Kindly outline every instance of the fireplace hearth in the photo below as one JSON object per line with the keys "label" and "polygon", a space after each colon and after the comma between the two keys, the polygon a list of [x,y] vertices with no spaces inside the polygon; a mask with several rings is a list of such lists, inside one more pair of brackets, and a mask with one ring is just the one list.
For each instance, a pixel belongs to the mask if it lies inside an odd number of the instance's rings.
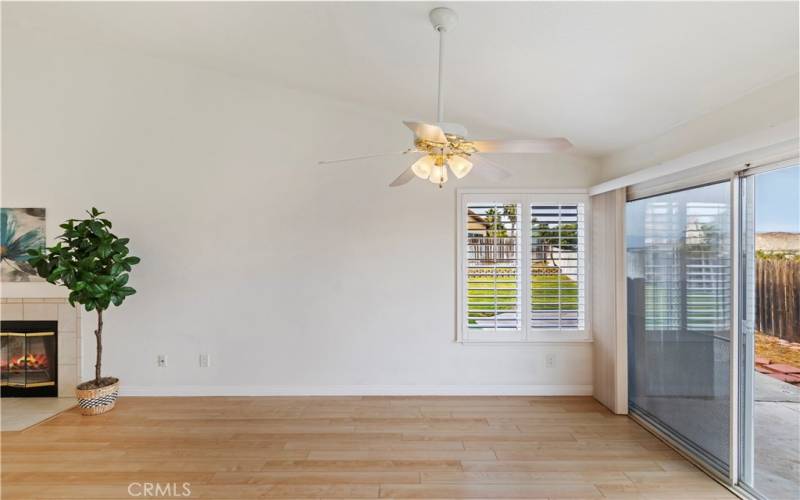
{"label": "fireplace hearth", "polygon": [[0,321],[0,392],[3,397],[58,397],[57,348],[58,321]]}

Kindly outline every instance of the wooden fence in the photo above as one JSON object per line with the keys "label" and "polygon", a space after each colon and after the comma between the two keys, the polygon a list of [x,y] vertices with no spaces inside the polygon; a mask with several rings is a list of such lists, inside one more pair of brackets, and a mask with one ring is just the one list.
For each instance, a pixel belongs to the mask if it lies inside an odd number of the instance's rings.
{"label": "wooden fence", "polygon": [[760,259],[756,260],[756,331],[793,342],[800,342],[800,261],[784,259]]}
{"label": "wooden fence", "polygon": [[517,259],[517,241],[515,238],[501,237],[494,238],[482,237],[468,237],[468,245],[469,259],[489,264],[512,261]]}

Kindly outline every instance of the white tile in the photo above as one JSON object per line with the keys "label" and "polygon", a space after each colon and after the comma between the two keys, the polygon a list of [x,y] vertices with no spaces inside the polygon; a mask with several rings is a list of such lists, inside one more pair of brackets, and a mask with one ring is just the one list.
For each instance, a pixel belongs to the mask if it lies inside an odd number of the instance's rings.
{"label": "white tile", "polygon": [[75,308],[74,308],[68,304],[58,304],[58,323],[59,332],[77,332],[77,317]]}
{"label": "white tile", "polygon": [[63,332],[59,331],[58,338],[58,364],[73,365],[77,364],[77,340],[75,332]]}
{"label": "white tile", "polygon": [[58,304],[40,303],[23,303],[23,320],[58,321]]}
{"label": "white tile", "polygon": [[0,305],[0,317],[4,320],[23,320],[23,304],[19,303],[4,303]]}
{"label": "white tile", "polygon": [[77,365],[63,365],[59,364],[58,383],[58,393],[59,397],[73,396],[75,392],[75,388],[78,384],[77,369]]}
{"label": "white tile", "polygon": [[4,398],[0,410],[2,414],[0,421],[0,430],[5,431],[19,431],[43,421],[63,411],[75,406],[76,402],[73,394],[68,397],[50,398]]}

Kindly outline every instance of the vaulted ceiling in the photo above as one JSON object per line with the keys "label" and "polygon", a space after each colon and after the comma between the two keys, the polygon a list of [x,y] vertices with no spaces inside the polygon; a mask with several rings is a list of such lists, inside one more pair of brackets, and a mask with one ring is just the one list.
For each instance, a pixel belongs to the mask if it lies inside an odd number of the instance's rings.
{"label": "vaulted ceiling", "polygon": [[[603,155],[657,136],[669,129],[729,103],[753,90],[798,72],[798,2],[530,3],[509,3],[447,3],[459,13],[459,24],[447,35],[446,76],[446,118],[475,131],[493,131],[516,137],[568,136],[583,154]],[[434,3],[316,3],[194,2],[3,3],[3,21],[105,44],[114,45],[239,76],[295,87],[394,111],[410,118],[433,120],[435,116],[437,38],[426,17]]]}

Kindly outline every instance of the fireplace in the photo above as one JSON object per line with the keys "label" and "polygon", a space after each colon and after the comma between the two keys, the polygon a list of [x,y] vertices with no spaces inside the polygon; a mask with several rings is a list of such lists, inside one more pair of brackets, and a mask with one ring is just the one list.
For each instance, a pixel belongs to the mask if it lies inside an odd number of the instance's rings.
{"label": "fireplace", "polygon": [[11,396],[18,397],[58,397],[57,363],[57,347],[58,321],[0,321],[0,392],[3,397]]}

